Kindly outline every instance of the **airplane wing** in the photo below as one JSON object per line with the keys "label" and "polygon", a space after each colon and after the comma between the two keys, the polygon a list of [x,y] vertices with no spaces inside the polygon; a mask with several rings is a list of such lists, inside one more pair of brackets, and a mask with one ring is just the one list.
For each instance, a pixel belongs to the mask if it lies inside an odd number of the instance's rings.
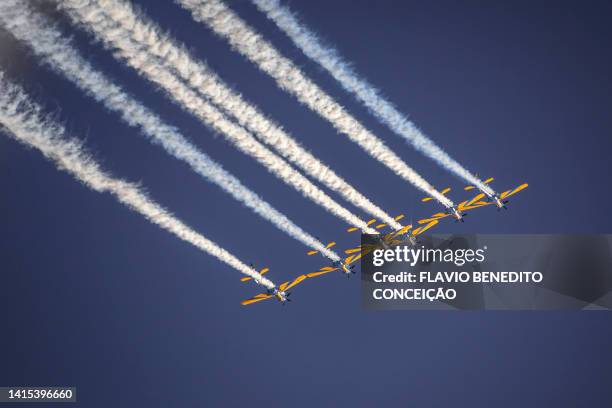
{"label": "airplane wing", "polygon": [[516,194],[521,191],[528,187],[528,183],[524,183],[515,188],[516,189],[506,191],[501,194],[500,197],[501,199],[505,199]]}
{"label": "airplane wing", "polygon": [[307,275],[300,275],[292,281],[290,282],[286,282],[280,285],[279,288],[280,291],[285,291],[295,286],[300,283],[304,280],[307,279]]}
{"label": "airplane wing", "polygon": [[245,300],[241,302],[241,305],[248,305],[254,303],[271,298],[275,295],[267,294],[259,294],[249,299]]}
{"label": "airplane wing", "polygon": [[435,220],[436,221],[443,218],[447,217],[450,215],[447,213],[437,213],[426,219],[422,219],[418,221],[418,224],[423,225],[421,224],[426,224],[430,222]]}
{"label": "airplane wing", "polygon": [[494,203],[492,202],[484,202],[480,201],[478,202],[477,202],[472,205],[464,207],[461,210],[464,212],[470,211],[474,209],[486,206],[491,205]]}
{"label": "airplane wing", "polygon": [[[469,201],[464,201],[457,206],[459,210],[464,212],[468,211],[485,206],[493,204],[493,202],[474,201],[473,203],[467,202]],[[478,199],[478,196],[474,197]]]}
{"label": "airplane wing", "polygon": [[362,256],[362,254],[355,254],[357,255],[353,255],[346,258],[345,261],[346,264],[351,264],[355,262],[361,258]]}
{"label": "airplane wing", "polygon": [[473,198],[471,200],[467,201],[467,205],[469,206],[485,197],[485,195],[484,193],[480,193]]}
{"label": "airplane wing", "polygon": [[426,225],[425,225],[414,230],[413,234],[415,235],[419,235],[423,233],[427,230],[438,224],[439,222],[438,220],[434,220],[432,221]]}
{"label": "airplane wing", "polygon": [[328,269],[322,268],[318,271],[313,272],[306,274],[307,279],[308,278],[311,278],[321,276],[338,270],[338,268],[330,268]]}
{"label": "airplane wing", "polygon": [[396,236],[402,235],[408,232],[412,227],[412,225],[407,225],[396,231],[390,234],[393,234],[393,237],[398,237]]}
{"label": "airplane wing", "polygon": [[457,209],[460,211],[464,209],[464,207],[465,209],[468,203],[467,199],[466,201],[463,201],[457,205]]}
{"label": "airplane wing", "polygon": [[421,224],[426,224],[433,221],[436,221],[440,218],[429,218],[427,219],[423,219],[418,221],[418,224],[423,225]]}

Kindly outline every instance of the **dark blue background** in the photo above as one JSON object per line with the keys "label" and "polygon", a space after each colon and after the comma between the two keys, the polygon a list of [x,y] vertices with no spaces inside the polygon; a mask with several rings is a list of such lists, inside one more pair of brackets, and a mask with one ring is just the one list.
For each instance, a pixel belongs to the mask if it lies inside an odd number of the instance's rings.
{"label": "dark blue background", "polygon": [[[0,140],[0,255],[2,259],[0,385],[72,385],[78,387],[79,406],[299,406],[446,405],[495,406],[607,406],[612,396],[612,324],[608,312],[396,312],[366,313],[360,308],[359,280],[334,275],[299,286],[289,307],[282,308],[272,302],[244,308],[238,302],[256,292],[256,287],[240,284],[238,273],[144,220],[109,197],[91,192],[34,152],[3,136]],[[496,233],[611,232],[609,175],[612,92],[610,48],[612,5],[607,2],[365,1],[291,1],[306,23],[328,40],[427,134],[472,171],[497,177],[494,186],[501,190],[527,180],[531,187],[512,201],[510,211],[499,213],[490,208],[475,211],[465,224],[443,223],[436,231]],[[271,267],[274,281],[317,269],[323,260],[305,257],[306,250],[146,140],[62,78],[39,65],[27,51],[2,30],[0,38],[1,65],[62,120],[75,137],[83,138],[107,170],[128,180],[141,181],[152,197],[194,227],[244,260]],[[434,206],[419,203],[420,193],[374,161],[314,113],[304,107],[174,3],[146,1],[146,12],[211,66],[236,89],[291,132],[304,145],[389,212],[404,211],[415,218],[430,214]],[[338,240],[342,249],[357,243],[358,237],[344,233],[345,225],[306,200],[188,115],[56,13],[52,13],[89,59],[286,214],[314,235]],[[437,187],[453,186],[458,194],[463,184],[414,151],[379,123],[292,44],[247,1],[232,3],[234,9]]]}

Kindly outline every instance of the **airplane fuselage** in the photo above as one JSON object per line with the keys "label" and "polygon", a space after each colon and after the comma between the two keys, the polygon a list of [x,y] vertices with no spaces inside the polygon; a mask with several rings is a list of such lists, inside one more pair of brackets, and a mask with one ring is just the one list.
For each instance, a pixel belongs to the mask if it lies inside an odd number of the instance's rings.
{"label": "airplane fuselage", "polygon": [[505,204],[497,194],[490,195],[486,193],[489,201],[494,203],[498,208],[506,208]]}
{"label": "airplane fuselage", "polygon": [[278,301],[282,303],[283,302],[287,301],[287,296],[286,292],[282,291],[280,291],[276,288],[268,290],[268,293],[276,297]]}
{"label": "airplane fuselage", "polygon": [[348,275],[352,273],[352,272],[346,263],[343,262],[338,260],[333,262],[334,266],[338,267],[343,273]]}
{"label": "airplane fuselage", "polygon": [[455,207],[451,207],[448,209],[448,213],[457,220],[460,221],[464,220],[463,219],[463,214]]}
{"label": "airplane fuselage", "polygon": [[280,302],[284,302],[287,301],[287,296],[286,292],[282,291],[279,291],[277,289],[275,294],[277,298]]}

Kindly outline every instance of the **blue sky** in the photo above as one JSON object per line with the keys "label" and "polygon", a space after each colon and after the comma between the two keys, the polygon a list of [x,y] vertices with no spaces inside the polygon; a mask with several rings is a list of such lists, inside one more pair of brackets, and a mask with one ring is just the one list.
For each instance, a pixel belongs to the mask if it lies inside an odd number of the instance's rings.
{"label": "blue sky", "polygon": [[[406,404],[425,405],[594,405],[609,397],[610,325],[607,313],[538,313],[364,312],[360,306],[359,280],[334,275],[299,287],[289,308],[270,303],[244,308],[238,303],[256,290],[240,283],[238,273],[144,220],[109,197],[89,191],[33,152],[2,135],[0,146],[2,292],[0,306],[5,310],[1,383],[8,385],[76,385],[81,406],[136,406],[264,404],[274,406]],[[607,3],[545,2],[423,2],[334,0],[289,2],[308,25],[330,42],[424,131],[467,168],[482,175],[495,177],[499,190],[526,181],[531,187],[511,202],[510,211],[499,213],[489,208],[474,212],[464,224],[444,223],[437,232],[522,233],[609,233],[612,229],[608,187],[612,92],[610,45],[612,7]],[[141,183],[155,200],[245,261],[269,267],[274,281],[318,269],[323,260],[307,257],[303,248],[152,144],[61,77],[44,68],[4,31],[0,31],[0,65],[78,136],[113,175]],[[303,106],[172,2],[141,2],[146,13],[210,65],[220,76],[279,123],[315,154],[383,208],[416,217],[430,214],[435,207],[418,202],[422,194],[374,161],[321,118]],[[341,249],[356,244],[359,237],[346,234],[344,224],[306,200],[197,121],[74,27],[61,14],[49,11],[92,62],[293,220],[320,238],[338,240]],[[462,183],[413,150],[379,123],[245,0],[230,6],[437,187],[462,188]]]}

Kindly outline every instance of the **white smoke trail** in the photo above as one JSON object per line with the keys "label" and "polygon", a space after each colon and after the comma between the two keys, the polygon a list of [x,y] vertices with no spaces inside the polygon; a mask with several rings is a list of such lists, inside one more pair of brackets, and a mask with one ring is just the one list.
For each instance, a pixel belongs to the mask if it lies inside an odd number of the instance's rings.
{"label": "white smoke trail", "polygon": [[111,176],[100,168],[99,164],[86,153],[77,139],[66,137],[62,126],[44,115],[40,106],[31,101],[22,89],[8,82],[0,71],[0,124],[7,130],[7,134],[28,146],[38,149],[43,155],[56,164],[58,168],[71,174],[78,180],[93,190],[101,193],[107,192],[113,195],[122,203],[142,215],[150,221],[203,251],[208,253],[242,273],[253,278],[269,289],[275,288],[274,283],[259,274],[227,251],[198,233],[176,218],[169,212],[152,200],[134,184]]}
{"label": "white smoke trail", "polygon": [[[114,30],[125,30],[125,37],[130,37],[134,43],[130,47],[138,46],[141,51],[146,52],[157,58],[159,62],[188,84],[194,90],[227,112],[262,141],[272,147],[286,159],[301,169],[307,174],[339,194],[345,199],[395,229],[399,229],[403,227],[384,211],[373,203],[319,160],[306,150],[276,123],[269,119],[254,106],[247,102],[227,85],[205,63],[195,60],[183,47],[179,45],[145,17],[136,12],[130,4],[125,2],[101,0],[97,2],[99,11],[112,20]],[[94,5],[89,5],[89,10],[96,10]],[[107,30],[111,27],[110,22],[105,26]],[[127,38],[121,41],[128,42]]]}
{"label": "white smoke trail", "polygon": [[66,0],[61,3],[62,7],[74,21],[93,33],[102,43],[115,51],[115,56],[125,61],[144,77],[157,84],[182,107],[193,114],[206,124],[219,132],[243,152],[253,157],[263,165],[273,174],[334,215],[370,234],[377,234],[376,230],[368,227],[366,223],[340,205],[282,159],[261,144],[243,128],[229,120],[217,109],[198,95],[174,75],[162,66],[154,55],[140,50],[137,44],[127,37],[125,31],[116,27],[102,12],[101,8],[91,4],[86,0]]}
{"label": "white smoke trail", "polygon": [[287,6],[282,6],[278,0],[251,0],[254,4],[288,36],[302,51],[308,57],[318,63],[330,73],[341,85],[346,90],[352,93],[383,123],[387,125],[390,129],[410,143],[416,149],[435,161],[441,166],[467,182],[490,194],[494,194],[493,190],[456,161],[425,135],[404,115],[390,102],[383,97],[378,90],[365,79],[359,76],[334,48],[325,45],[305,24],[301,23],[295,14]]}
{"label": "white smoke trail", "polygon": [[329,121],[338,131],[345,134],[373,157],[388,167],[401,177],[437,200],[446,207],[451,207],[453,202],[440,193],[390,149],[381,140],[371,133],[327,94],[303,74],[300,69],[258,34],[219,0],[176,0],[185,8],[190,11],[194,19],[204,23],[217,34],[225,39],[239,52],[276,80],[280,87],[296,96],[298,100]]}
{"label": "white smoke trail", "polygon": [[109,110],[118,113],[123,120],[132,126],[138,127],[147,138],[161,146],[171,155],[188,163],[194,171],[209,181],[216,184],[233,197],[284,232],[311,248],[319,250],[328,258],[334,261],[341,260],[337,253],[328,249],[318,240],[307,233],[251,190],[246,187],[235,177],[204,153],[200,151],[180,134],[178,130],[165,124],[160,118],[118,87],[101,72],[94,69],[91,64],[82,58],[69,40],[63,36],[59,30],[43,16],[31,10],[19,0],[4,0],[0,5],[0,23],[18,39],[24,42],[46,63],[54,70],[64,75],[81,89],[103,104]]}

